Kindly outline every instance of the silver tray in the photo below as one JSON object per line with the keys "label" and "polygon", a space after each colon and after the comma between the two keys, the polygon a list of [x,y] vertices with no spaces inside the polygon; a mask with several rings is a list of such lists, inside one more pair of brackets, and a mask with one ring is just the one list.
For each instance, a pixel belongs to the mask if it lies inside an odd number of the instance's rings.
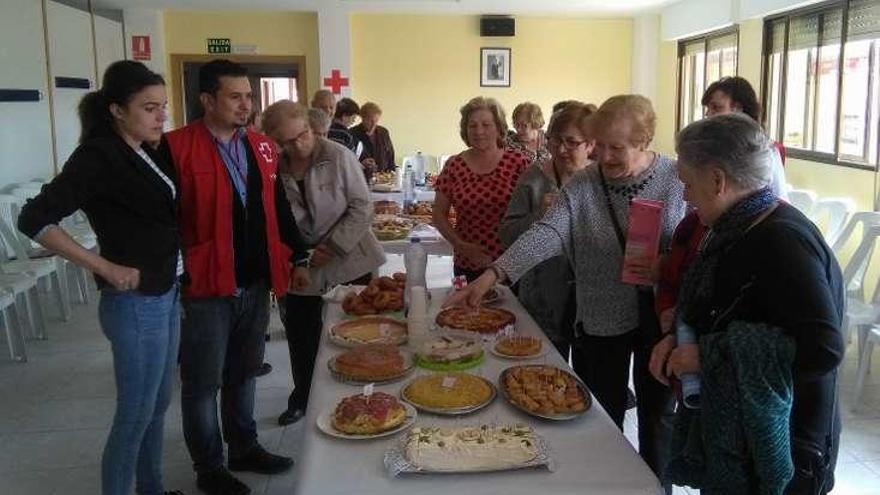
{"label": "silver tray", "polygon": [[507,402],[516,408],[529,415],[535,417],[551,420],[561,421],[574,419],[580,417],[590,409],[592,405],[592,398],[587,387],[575,374],[554,366],[553,367],[561,370],[567,373],[574,379],[578,386],[584,394],[587,402],[587,407],[582,411],[574,413],[556,414],[551,415],[534,412],[519,404],[512,399],[508,394],[504,385],[506,375],[510,370],[520,367],[550,366],[548,365],[531,364],[533,365],[523,365],[510,367],[503,370],[499,376],[499,381],[498,386],[501,390],[502,395]]}
{"label": "silver tray", "polygon": [[402,474],[457,474],[476,473],[497,472],[530,469],[545,469],[551,472],[555,471],[556,464],[553,458],[548,444],[544,438],[537,434],[533,433],[533,438],[537,447],[537,455],[533,459],[522,464],[499,468],[452,471],[443,470],[433,471],[421,467],[407,459],[405,452],[406,446],[406,436],[401,440],[390,450],[384,454],[384,463],[386,469],[391,477],[396,477]]}
{"label": "silver tray", "polygon": [[490,381],[477,375],[473,375],[483,380],[489,387],[491,392],[489,398],[485,401],[477,405],[460,408],[435,408],[419,404],[407,398],[405,392],[411,382],[403,386],[400,391],[400,396],[403,401],[413,406],[421,411],[434,414],[448,416],[457,416],[470,414],[478,411],[486,407],[493,402],[497,395],[497,387]]}
{"label": "silver tray", "polygon": [[338,355],[331,357],[327,362],[328,369],[333,377],[340,382],[351,384],[366,384],[371,383],[382,384],[397,381],[407,376],[415,367],[415,360],[413,355],[409,352],[401,351],[404,359],[404,369],[399,373],[381,378],[377,379],[364,379],[348,375],[340,372],[335,369],[335,361]]}

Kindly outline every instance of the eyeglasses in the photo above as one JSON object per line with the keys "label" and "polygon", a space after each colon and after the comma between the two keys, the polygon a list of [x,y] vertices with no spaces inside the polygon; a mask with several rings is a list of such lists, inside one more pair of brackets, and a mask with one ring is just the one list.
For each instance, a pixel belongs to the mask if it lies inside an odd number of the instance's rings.
{"label": "eyeglasses", "polygon": [[580,140],[580,141],[570,137],[566,137],[550,136],[550,143],[553,148],[557,148],[560,144],[564,146],[567,150],[572,151],[576,149],[583,144],[587,142],[586,140]]}
{"label": "eyeglasses", "polygon": [[304,142],[304,140],[311,132],[311,128],[307,128],[292,138],[287,140],[282,144],[290,146],[300,143]]}

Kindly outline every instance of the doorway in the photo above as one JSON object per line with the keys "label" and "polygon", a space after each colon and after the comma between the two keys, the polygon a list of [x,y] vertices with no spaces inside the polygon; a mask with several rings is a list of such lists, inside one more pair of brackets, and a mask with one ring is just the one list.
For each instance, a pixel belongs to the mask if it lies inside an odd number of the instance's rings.
{"label": "doorway", "polygon": [[264,108],[278,100],[287,99],[298,101],[307,99],[306,89],[305,56],[258,56],[236,55],[171,55],[172,67],[172,78],[176,83],[173,110],[175,126],[182,126],[201,117],[202,109],[199,100],[198,71],[205,63],[218,58],[225,58],[245,66],[248,70],[248,75],[253,93],[254,102],[253,106],[257,119]]}

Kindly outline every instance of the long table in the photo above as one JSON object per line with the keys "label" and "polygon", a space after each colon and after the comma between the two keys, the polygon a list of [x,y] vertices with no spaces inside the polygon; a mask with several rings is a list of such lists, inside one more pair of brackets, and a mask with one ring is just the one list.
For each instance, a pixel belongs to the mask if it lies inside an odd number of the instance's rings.
{"label": "long table", "polygon": [[[415,425],[456,426],[526,422],[548,442],[556,464],[556,471],[530,470],[477,474],[429,474],[409,475],[393,478],[388,475],[383,464],[384,453],[400,441],[405,434],[371,440],[345,440],[328,436],[317,430],[316,421],[319,415],[334,408],[340,398],[360,392],[361,387],[335,381],[327,367],[328,359],[344,350],[329,342],[327,330],[342,318],[340,304],[328,304],[325,311],[325,326],[316,362],[305,424],[301,458],[297,464],[296,493],[301,495],[366,494],[384,495],[517,494],[662,494],[659,482],[594,398],[590,409],[579,418],[568,421],[550,421],[531,417],[510,406],[500,394],[490,406],[474,414],[461,417],[446,417],[420,412]],[[550,350],[544,357],[529,361],[510,361],[496,357],[487,351],[485,364],[468,372],[483,376],[496,384],[501,371],[510,366],[525,363],[541,363],[564,367],[568,366],[509,290],[503,289],[503,306],[517,316],[517,332],[539,336]],[[376,390],[399,396],[400,389],[412,378],[430,372],[418,369],[399,382],[376,386]],[[429,316],[436,315],[448,289],[432,289]]]}

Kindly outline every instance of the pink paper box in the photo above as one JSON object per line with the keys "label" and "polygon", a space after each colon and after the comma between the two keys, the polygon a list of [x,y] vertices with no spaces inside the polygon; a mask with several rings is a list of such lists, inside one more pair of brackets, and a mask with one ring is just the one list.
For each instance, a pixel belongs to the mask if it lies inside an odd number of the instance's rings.
{"label": "pink paper box", "polygon": [[653,264],[658,257],[658,253],[662,220],[662,214],[665,203],[661,201],[635,198],[630,205],[629,228],[627,234],[625,255],[623,264],[622,281],[627,284],[640,285],[653,285],[653,281],[637,274],[629,269],[633,260],[648,258]]}

